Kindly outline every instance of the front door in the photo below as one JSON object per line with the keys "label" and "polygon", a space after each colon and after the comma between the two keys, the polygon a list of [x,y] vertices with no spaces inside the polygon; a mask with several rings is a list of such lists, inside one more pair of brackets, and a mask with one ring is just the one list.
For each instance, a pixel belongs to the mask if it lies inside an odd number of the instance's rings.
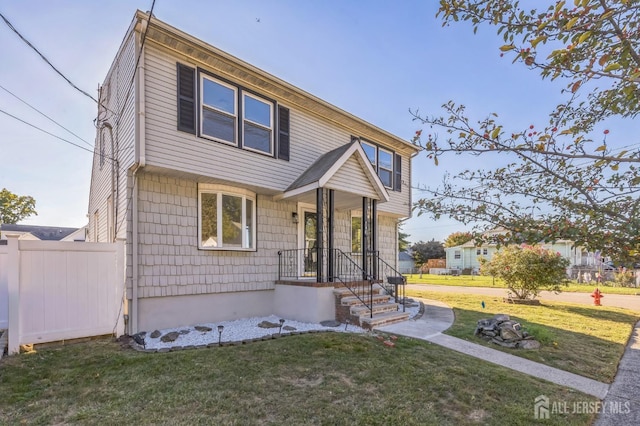
{"label": "front door", "polygon": [[303,277],[315,277],[317,273],[317,261],[318,257],[316,236],[317,238],[317,215],[315,211],[311,210],[303,209],[300,216],[303,218],[300,223],[299,236],[300,260],[301,268],[300,275]]}

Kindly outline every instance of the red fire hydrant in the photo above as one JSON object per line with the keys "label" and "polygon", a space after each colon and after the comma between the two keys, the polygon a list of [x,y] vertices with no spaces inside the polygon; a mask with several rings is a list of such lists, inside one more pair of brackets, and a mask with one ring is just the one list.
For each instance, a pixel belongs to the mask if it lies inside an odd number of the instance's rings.
{"label": "red fire hydrant", "polygon": [[601,298],[605,297],[597,287],[591,295],[594,299],[594,305],[597,306],[601,306]]}

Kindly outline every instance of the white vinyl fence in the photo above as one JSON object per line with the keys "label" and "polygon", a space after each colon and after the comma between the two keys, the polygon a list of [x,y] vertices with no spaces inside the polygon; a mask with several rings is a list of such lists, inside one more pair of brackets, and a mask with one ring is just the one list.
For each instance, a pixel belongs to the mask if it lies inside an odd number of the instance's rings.
{"label": "white vinyl fence", "polygon": [[19,345],[72,339],[114,333],[121,334],[125,331],[121,313],[124,284],[124,242],[102,243],[35,241],[22,240],[9,236],[8,245],[0,247],[0,327],[8,329],[8,350],[10,354],[19,352]]}
{"label": "white vinyl fence", "polygon": [[7,279],[8,251],[8,246],[4,245],[0,245],[0,329],[8,329],[8,294]]}

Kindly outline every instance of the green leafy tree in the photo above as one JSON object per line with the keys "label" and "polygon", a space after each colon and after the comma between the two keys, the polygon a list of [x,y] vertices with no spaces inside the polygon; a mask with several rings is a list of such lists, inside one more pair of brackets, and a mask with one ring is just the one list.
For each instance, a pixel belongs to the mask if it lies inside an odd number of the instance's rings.
{"label": "green leafy tree", "polygon": [[0,192],[0,224],[14,224],[32,215],[37,215],[35,208],[35,199],[30,196],[20,196],[15,194],[4,188]]}
{"label": "green leafy tree", "polygon": [[406,251],[409,247],[410,243],[408,239],[411,235],[402,231],[402,226],[403,226],[405,222],[400,220],[399,224],[398,233],[398,248],[399,252],[401,252]]}
{"label": "green leafy tree", "polygon": [[511,57],[513,62],[539,73],[542,78],[562,82],[564,99],[549,115],[548,122],[532,124],[526,128],[508,128],[493,112],[478,120],[468,117],[464,106],[451,101],[443,106],[444,116],[425,116],[413,111],[414,118],[431,130],[428,136],[417,130],[414,140],[436,164],[447,155],[499,156],[505,166],[490,170],[466,170],[454,176],[447,175],[441,186],[424,188],[428,196],[414,204],[419,214],[428,213],[437,219],[445,214],[465,224],[486,223],[486,228],[503,227],[506,232],[499,237],[499,243],[526,241],[531,243],[568,239],[592,250],[601,250],[621,262],[637,260],[640,253],[640,153],[637,142],[611,141],[610,129],[602,130],[612,118],[634,119],[640,111],[640,2],[627,0],[576,0],[571,3],[560,1],[535,9],[537,2],[524,9],[516,0],[441,0],[438,15],[446,26],[461,21],[470,22],[474,32],[482,26],[494,26],[503,40],[495,45],[501,56]]}
{"label": "green leafy tree", "polygon": [[463,244],[473,239],[473,234],[469,232],[454,232],[446,238],[444,243],[444,247],[455,247]]}
{"label": "green leafy tree", "polygon": [[411,246],[414,258],[416,264],[421,265],[425,263],[430,259],[441,259],[445,258],[445,253],[444,248],[442,243],[433,239],[431,241],[425,242],[421,241]]}
{"label": "green leafy tree", "polygon": [[522,299],[535,298],[541,290],[560,292],[563,286],[568,284],[566,269],[570,264],[569,260],[563,257],[559,253],[536,246],[523,245],[519,246],[512,245],[495,253],[490,261],[484,258],[479,258],[481,265],[481,274],[494,276],[503,280],[512,294],[517,298]]}

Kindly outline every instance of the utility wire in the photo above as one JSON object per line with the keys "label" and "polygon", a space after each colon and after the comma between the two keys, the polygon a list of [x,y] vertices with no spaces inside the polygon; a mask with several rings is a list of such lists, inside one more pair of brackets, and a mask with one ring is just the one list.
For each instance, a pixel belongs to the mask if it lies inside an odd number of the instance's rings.
{"label": "utility wire", "polygon": [[13,93],[1,85],[0,84],[0,89],[5,91],[26,105],[58,126],[77,138],[89,146],[93,148],[93,144],[90,143],[72,131],[62,125],[47,115]]}
{"label": "utility wire", "polygon": [[66,81],[75,89],[87,97],[98,103],[97,99],[96,99],[88,93],[80,88],[76,85],[52,64],[44,55],[17,30],[5,16],[0,13],[0,16],[6,24],[13,32],[17,34],[19,38],[39,55],[50,67]]}
{"label": "utility wire", "polygon": [[[0,108],[0,112],[12,118],[25,124],[42,132],[62,141],[81,149],[90,153],[94,154],[94,150],[89,149],[63,138],[45,130],[30,123],[20,118],[1,109]],[[116,162],[113,158],[105,155],[104,157],[111,161]]]}

